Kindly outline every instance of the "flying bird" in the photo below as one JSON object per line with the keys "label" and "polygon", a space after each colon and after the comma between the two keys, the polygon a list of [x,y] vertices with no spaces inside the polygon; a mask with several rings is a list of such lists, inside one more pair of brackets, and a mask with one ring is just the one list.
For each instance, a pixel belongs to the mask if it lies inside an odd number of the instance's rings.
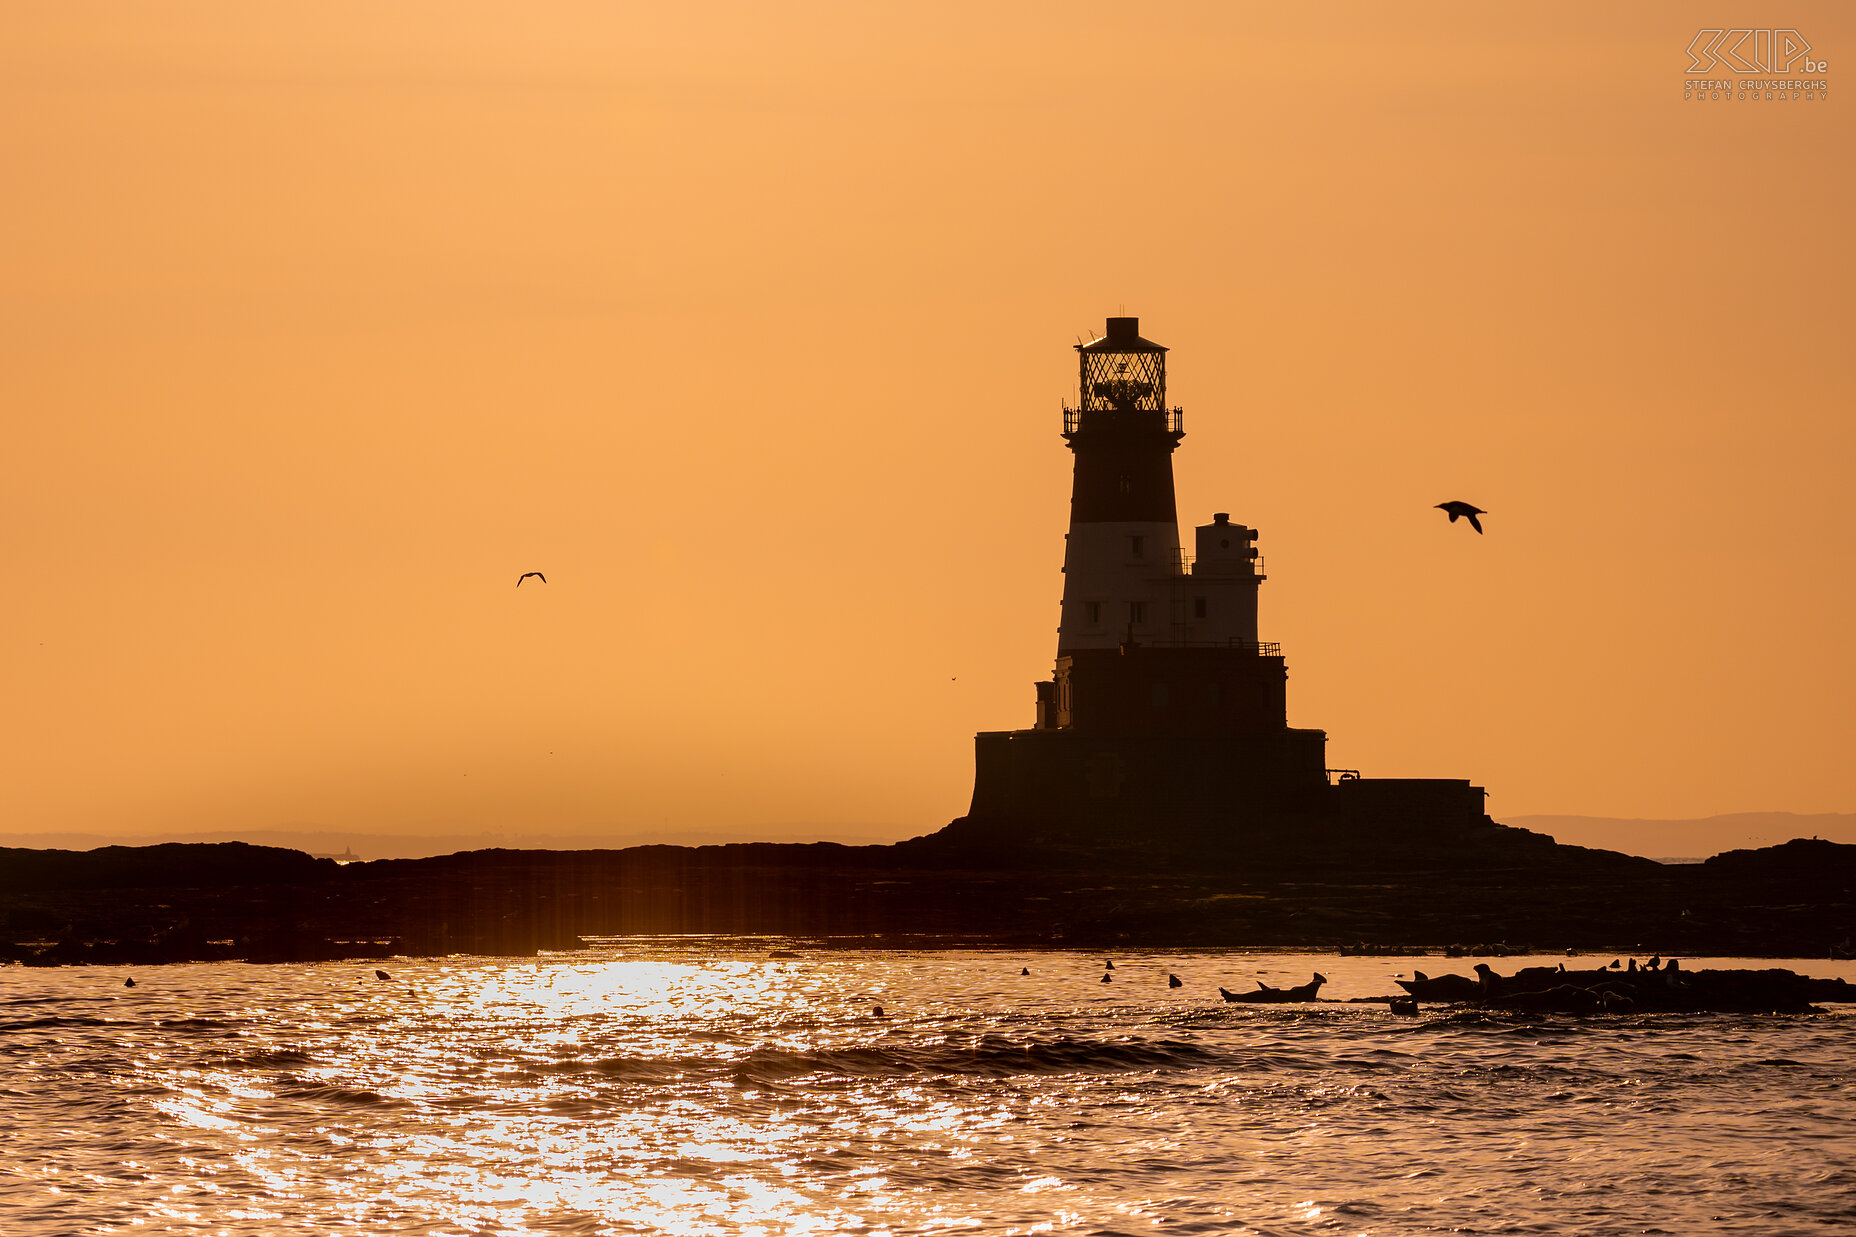
{"label": "flying bird", "polygon": [[1487,512],[1459,499],[1434,505],[1447,512],[1450,522],[1455,523],[1459,517],[1466,518],[1471,526],[1480,534],[1484,531],[1477,517]]}
{"label": "flying bird", "polygon": [[546,584],[547,582],[544,574],[538,571],[523,573],[518,579],[516,586],[519,588],[522,582],[528,578],[532,577],[540,579],[542,583]]}

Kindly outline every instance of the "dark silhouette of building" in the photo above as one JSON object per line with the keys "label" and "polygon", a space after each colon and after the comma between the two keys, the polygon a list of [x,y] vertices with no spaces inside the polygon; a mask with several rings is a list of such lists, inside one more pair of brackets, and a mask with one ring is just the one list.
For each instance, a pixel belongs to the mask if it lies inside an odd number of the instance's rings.
{"label": "dark silhouette of building", "polygon": [[1079,398],[1064,410],[1063,436],[1074,456],[1073,496],[1064,559],[1065,582],[1054,675],[1037,686],[1034,728],[977,735],[975,791],[964,829],[1047,840],[1231,838],[1260,840],[1297,831],[1372,828],[1377,838],[1450,835],[1485,823],[1481,790],[1461,780],[1368,779],[1326,767],[1324,730],[1289,727],[1286,718],[1286,663],[1279,646],[1258,639],[1258,595],[1265,576],[1255,531],[1220,512],[1196,528],[1190,553],[1180,545],[1171,458],[1183,437],[1183,409],[1167,405],[1166,348],[1140,336],[1138,318],[1115,317],[1103,337],[1079,346]]}

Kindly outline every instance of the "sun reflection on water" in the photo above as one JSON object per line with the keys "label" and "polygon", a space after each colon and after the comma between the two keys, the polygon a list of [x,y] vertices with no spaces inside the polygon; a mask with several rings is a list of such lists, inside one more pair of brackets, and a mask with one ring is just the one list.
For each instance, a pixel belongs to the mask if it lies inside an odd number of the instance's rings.
{"label": "sun reflection on water", "polygon": [[[410,990],[371,994],[355,1011],[373,1033],[347,1036],[347,1059],[294,1072],[294,1077],[355,1096],[374,1095],[422,1128],[416,1134],[359,1140],[329,1125],[316,1128],[330,1148],[365,1151],[374,1169],[355,1183],[410,1211],[440,1206],[465,1230],[523,1231],[526,1224],[576,1215],[615,1226],[608,1230],[699,1234],[879,1231],[844,1204],[884,1205],[889,1182],[831,1135],[842,1114],[802,1079],[716,1071],[760,1059],[869,1044],[896,1029],[853,1011],[882,993],[846,992],[813,971],[739,957],[686,960],[609,958],[543,959],[489,970],[476,961],[437,962],[420,969]],[[878,1138],[916,1136],[957,1122],[956,1106],[905,1095],[900,1104],[863,1113]],[[294,1186],[280,1166],[252,1153],[241,1164],[279,1194]],[[843,1175],[832,1199],[805,1182],[821,1169]],[[318,1018],[299,1028],[311,1036],[331,1029]],[[360,1188],[350,1202],[365,1211]],[[239,1098],[261,1098],[247,1086]]]}

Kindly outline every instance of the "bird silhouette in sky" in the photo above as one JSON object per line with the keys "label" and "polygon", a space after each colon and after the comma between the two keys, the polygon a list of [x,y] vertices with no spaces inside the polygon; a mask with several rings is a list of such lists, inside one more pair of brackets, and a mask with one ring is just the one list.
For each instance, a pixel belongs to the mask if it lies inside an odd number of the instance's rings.
{"label": "bird silhouette in sky", "polygon": [[1484,531],[1477,517],[1481,514],[1487,514],[1484,510],[1476,507],[1469,503],[1458,500],[1454,500],[1436,505],[1437,508],[1447,512],[1451,523],[1456,522],[1459,517],[1466,518],[1471,526],[1481,535]]}
{"label": "bird silhouette in sky", "polygon": [[546,584],[547,582],[544,574],[538,571],[523,573],[518,579],[516,587],[520,588],[522,582],[528,578],[533,577],[539,579],[542,583]]}

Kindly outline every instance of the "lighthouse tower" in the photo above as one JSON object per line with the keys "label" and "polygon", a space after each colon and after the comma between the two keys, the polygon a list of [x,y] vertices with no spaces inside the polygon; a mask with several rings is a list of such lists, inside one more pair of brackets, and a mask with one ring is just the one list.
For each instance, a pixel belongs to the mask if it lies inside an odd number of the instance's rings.
{"label": "lighthouse tower", "polygon": [[1106,336],[1078,346],[1080,376],[1078,405],[1064,408],[1064,439],[1075,456],[1071,512],[1064,557],[1065,582],[1058,645],[1059,654],[1081,649],[1113,648],[1125,641],[1148,642],[1171,631],[1171,581],[1182,567],[1171,456],[1183,437],[1183,411],[1166,405],[1166,348],[1139,336],[1137,317],[1108,318]]}
{"label": "lighthouse tower", "polygon": [[1183,437],[1183,410],[1166,404],[1166,348],[1140,336],[1138,318],[1109,318],[1104,336],[1080,346],[1079,400],[1064,409],[1064,439],[1074,455],[1073,491],[1063,570],[1065,579],[1055,675],[1039,688],[1038,728],[1177,735],[1274,733],[1285,729],[1284,667],[1278,646],[1258,643],[1257,603],[1263,564],[1254,545],[1257,533],[1220,513],[1197,531],[1192,554],[1180,547],[1171,456]]}
{"label": "lighthouse tower", "polygon": [[1257,587],[1264,578],[1253,529],[1231,523],[1223,512],[1198,530],[1193,554],[1181,552],[1170,456],[1184,436],[1182,408],[1166,406],[1166,347],[1140,337],[1138,317],[1108,318],[1105,336],[1079,346],[1079,404],[1064,408],[1064,438],[1075,458],[1070,524],[1065,543],[1063,600],[1057,654],[1130,645],[1188,645],[1242,647],[1257,652]]}

